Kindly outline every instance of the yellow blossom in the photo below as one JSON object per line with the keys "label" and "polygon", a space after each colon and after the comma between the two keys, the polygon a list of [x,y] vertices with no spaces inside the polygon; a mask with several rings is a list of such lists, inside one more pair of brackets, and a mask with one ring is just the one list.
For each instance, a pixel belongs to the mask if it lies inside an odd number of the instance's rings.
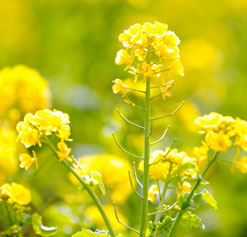
{"label": "yellow blossom", "polygon": [[[124,159],[117,156],[107,154],[105,155],[93,155],[80,158],[77,165],[76,164],[75,170],[80,176],[84,175],[88,175],[92,171],[99,171],[102,175],[103,182],[106,188],[110,193],[110,199],[118,204],[124,203],[125,201],[132,192],[131,185],[130,187],[128,172],[131,168],[129,162]],[[76,184],[78,183],[72,178],[71,181]]]}
{"label": "yellow blossom", "polygon": [[221,130],[219,133],[211,132],[207,133],[205,140],[208,146],[212,149],[216,151],[223,151],[223,152],[227,151],[227,150],[230,146],[231,148],[232,142],[230,138],[227,134],[224,134]]}
{"label": "yellow blossom", "polygon": [[58,152],[57,152],[59,159],[59,161],[68,160],[70,161],[72,159],[69,157],[71,150],[72,149],[68,147],[64,141],[60,141],[60,143],[59,141],[57,145],[58,149]]}
{"label": "yellow blossom", "polygon": [[0,187],[0,194],[3,196],[8,198],[8,202],[10,203],[14,203],[23,206],[21,205],[26,205],[30,203],[31,201],[31,195],[29,190],[23,186],[19,184],[15,183],[10,183],[12,184],[4,184],[4,185]]}
{"label": "yellow blossom", "polygon": [[238,167],[242,173],[247,173],[247,157],[245,156],[244,156],[239,160],[241,161],[234,162],[233,166],[234,165],[237,169]]}
{"label": "yellow blossom", "polygon": [[221,114],[214,112],[211,113],[205,116],[199,117],[195,120],[195,124],[199,125],[198,126],[206,131],[210,131],[217,128],[220,122],[223,117]]}
{"label": "yellow blossom", "polygon": [[184,68],[179,59],[174,59],[176,60],[172,60],[170,64],[168,64],[167,69],[169,71],[171,71],[176,75],[184,76]]}
{"label": "yellow blossom", "polygon": [[159,196],[159,189],[157,185],[151,185],[150,189],[149,187],[148,196],[148,200],[152,202],[153,203],[154,203],[157,196]]}
{"label": "yellow blossom", "polygon": [[[13,118],[16,122],[16,114],[19,118],[19,116],[24,114],[28,112],[34,112],[39,109],[43,109],[50,106],[50,93],[47,82],[43,79],[39,73],[35,70],[22,65],[18,65],[12,68],[4,67],[0,72],[0,88],[1,92],[0,97],[0,116],[9,115],[9,119]],[[14,118],[12,117],[13,113],[10,111],[14,111],[16,108]]]}
{"label": "yellow blossom", "polygon": [[123,49],[122,49],[118,51],[117,54],[116,59],[115,57],[115,62],[117,65],[126,64],[130,64],[131,62],[131,58],[127,51]]}
{"label": "yellow blossom", "polygon": [[188,182],[182,182],[182,185],[179,181],[178,184],[178,188],[177,193],[184,193],[192,191],[191,190],[191,184]]}
{"label": "yellow blossom", "polygon": [[36,163],[36,167],[38,168],[37,157],[35,151],[32,151],[33,155],[33,157],[32,157],[28,154],[24,153],[26,154],[21,154],[20,157],[20,162],[21,162],[20,166],[21,168],[25,168],[25,170],[27,170],[31,167],[34,162]]}
{"label": "yellow blossom", "polygon": [[127,87],[123,82],[121,79],[116,79],[112,82],[114,82],[114,86],[113,84],[112,88],[114,94],[120,93],[124,96],[126,93]]}

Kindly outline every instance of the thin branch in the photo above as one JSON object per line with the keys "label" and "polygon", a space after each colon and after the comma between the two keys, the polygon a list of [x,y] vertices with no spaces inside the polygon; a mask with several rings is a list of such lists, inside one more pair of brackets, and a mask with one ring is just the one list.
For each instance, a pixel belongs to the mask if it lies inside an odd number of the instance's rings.
{"label": "thin branch", "polygon": [[186,101],[182,101],[182,102],[174,111],[167,115],[155,118],[151,118],[151,122],[152,121],[164,118],[168,117],[173,115],[181,109],[185,102]]}
{"label": "thin branch", "polygon": [[163,93],[161,93],[152,97],[150,97],[149,101],[150,99],[150,101],[163,95]]}
{"label": "thin branch", "polygon": [[141,90],[138,90],[133,88],[125,87],[129,90],[133,90],[132,91],[143,93],[146,94],[146,92]]}
{"label": "thin branch", "polygon": [[135,123],[134,123],[129,120],[123,115],[120,113],[119,109],[116,109],[116,110],[120,116],[122,118],[127,122],[137,127],[144,129],[144,127]]}
{"label": "thin branch", "polygon": [[137,176],[136,168],[135,164],[135,160],[133,163],[133,171],[136,182],[140,185],[141,188],[143,188],[143,186],[141,182],[139,180]]}
{"label": "thin branch", "polygon": [[164,139],[166,134],[168,130],[171,126],[172,125],[168,125],[162,136],[157,140],[151,143],[150,145],[156,144],[157,143],[163,140]]}
{"label": "thin branch", "polygon": [[129,98],[126,94],[125,97],[129,104],[138,109],[145,112],[146,110],[143,108],[137,105],[131,100]]}
{"label": "thin branch", "polygon": [[130,155],[139,159],[145,159],[143,157],[136,155],[130,152],[123,148],[116,138],[115,134],[113,132],[112,135],[116,143],[120,149],[129,155]]}
{"label": "thin branch", "polygon": [[149,213],[148,212],[149,217],[151,215],[153,215],[165,212],[172,210],[172,207],[173,209],[176,204],[177,204],[177,200],[173,205],[166,209],[164,209],[160,211]]}
{"label": "thin branch", "polygon": [[124,226],[129,229],[137,233],[138,235],[139,233],[139,232],[126,224],[122,222],[119,218],[117,213],[116,202],[113,202],[115,214],[117,221]]}
{"label": "thin branch", "polygon": [[138,196],[142,199],[144,199],[142,197],[137,191],[134,187],[133,184],[131,176],[131,172],[129,169],[128,171],[130,184],[132,189],[137,195]]}
{"label": "thin branch", "polygon": [[174,138],[173,142],[166,154],[160,159],[157,161],[153,163],[149,164],[149,166],[154,165],[158,163],[164,159],[168,154],[169,156],[169,154],[173,148],[177,140],[177,138]]}

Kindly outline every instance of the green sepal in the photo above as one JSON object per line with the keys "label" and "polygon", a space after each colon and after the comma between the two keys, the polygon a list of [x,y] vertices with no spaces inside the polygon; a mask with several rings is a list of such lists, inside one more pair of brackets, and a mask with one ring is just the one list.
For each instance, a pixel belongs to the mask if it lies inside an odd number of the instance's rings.
{"label": "green sepal", "polygon": [[41,236],[51,236],[57,233],[57,227],[47,227],[43,225],[41,216],[37,213],[36,213],[32,215],[32,223],[33,229],[35,233]]}

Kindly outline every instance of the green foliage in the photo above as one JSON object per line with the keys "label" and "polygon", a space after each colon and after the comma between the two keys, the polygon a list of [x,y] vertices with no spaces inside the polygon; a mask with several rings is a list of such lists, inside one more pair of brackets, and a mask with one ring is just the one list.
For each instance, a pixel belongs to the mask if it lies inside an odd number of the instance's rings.
{"label": "green foliage", "polygon": [[74,237],[107,237],[108,235],[109,234],[105,233],[105,231],[99,231],[93,232],[90,230],[86,229],[82,229],[81,231],[76,233],[71,236]]}
{"label": "green foliage", "polygon": [[207,204],[208,204],[214,208],[216,211],[217,209],[217,203],[213,196],[207,191],[209,190],[204,189],[202,192],[198,193],[195,194],[193,198],[193,202],[197,205],[199,205],[203,199]]}
{"label": "green foliage", "polygon": [[183,213],[183,215],[181,219],[181,225],[187,229],[198,228],[202,228],[203,230],[205,226],[204,225],[199,217],[194,214],[191,213],[193,212],[187,211]]}
{"label": "green foliage", "polygon": [[91,186],[98,186],[103,195],[105,195],[105,188],[104,184],[102,180],[102,176],[100,172],[95,171],[91,171],[89,175],[90,176],[83,176],[84,180],[85,178],[86,183],[90,185]]}
{"label": "green foliage", "polygon": [[35,213],[34,215],[33,213],[32,220],[32,225],[35,232],[37,234],[41,236],[51,236],[56,234],[57,232],[57,227],[47,227],[43,225],[41,216],[37,213]]}

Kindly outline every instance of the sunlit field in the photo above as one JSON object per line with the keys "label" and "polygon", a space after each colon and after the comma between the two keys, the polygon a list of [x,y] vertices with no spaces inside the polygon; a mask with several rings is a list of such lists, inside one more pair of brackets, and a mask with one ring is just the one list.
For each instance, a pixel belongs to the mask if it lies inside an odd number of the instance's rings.
{"label": "sunlit field", "polygon": [[247,88],[246,51],[247,1],[241,0],[198,1],[192,0],[53,0],[0,0],[0,205],[0,237],[32,237],[36,236],[73,237],[202,237],[247,236]]}

